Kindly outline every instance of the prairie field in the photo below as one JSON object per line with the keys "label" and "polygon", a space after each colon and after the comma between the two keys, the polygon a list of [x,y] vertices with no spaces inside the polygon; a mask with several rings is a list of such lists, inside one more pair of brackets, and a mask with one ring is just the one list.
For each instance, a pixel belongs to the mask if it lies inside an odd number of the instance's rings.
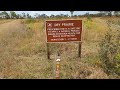
{"label": "prairie field", "polygon": [[[59,18],[39,19],[3,19],[5,20],[0,19],[0,78],[3,79],[55,79],[55,75],[56,55],[58,51],[59,51],[61,55],[60,68],[60,79],[113,79],[120,78],[118,74],[109,74],[105,72],[104,68],[102,68],[103,62],[101,62],[99,52],[101,50],[99,44],[101,41],[105,36],[106,32],[110,29],[112,29],[111,33],[115,35],[120,34],[116,31],[120,30],[120,18],[118,17],[91,17],[90,19],[86,17],[77,17],[75,18],[63,18],[57,19]],[[45,20],[61,20],[64,19],[73,19],[82,20],[83,24],[82,37],[82,48],[81,52],[82,52],[81,58],[78,58],[78,44],[77,42],[55,43],[49,43],[50,51],[50,60],[47,59],[46,35],[45,32]],[[112,22],[109,24],[108,26],[108,22]],[[120,51],[118,54],[120,55]],[[120,49],[120,47],[117,48]]]}

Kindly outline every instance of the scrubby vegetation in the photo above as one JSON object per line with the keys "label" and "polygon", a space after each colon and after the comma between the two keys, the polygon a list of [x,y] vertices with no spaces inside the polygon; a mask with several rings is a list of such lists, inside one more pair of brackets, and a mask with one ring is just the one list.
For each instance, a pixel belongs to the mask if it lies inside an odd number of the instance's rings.
{"label": "scrubby vegetation", "polygon": [[[105,35],[105,37],[101,40],[100,45],[100,59],[102,62],[102,66],[104,70],[108,75],[113,74],[118,74],[116,75],[120,76],[120,56],[119,58],[120,54],[120,29],[119,31],[120,27],[119,29],[117,26],[113,28],[112,21],[113,20],[108,20],[108,26],[109,28]],[[117,25],[119,26],[119,22]]]}
{"label": "scrubby vegetation", "polygon": [[68,17],[60,18],[52,17],[54,18],[50,18],[44,19],[46,18],[36,19],[30,19],[12,20],[3,24],[0,25],[0,74],[0,78],[26,78],[55,79],[55,65],[56,53],[59,51],[61,55],[60,70],[60,78],[65,79],[94,79],[115,78],[119,78],[120,66],[120,34],[119,29],[120,29],[118,21],[119,17],[114,18],[110,17],[106,18],[107,17],[73,17],[74,19],[78,19],[83,20],[82,44],[82,57],[81,59],[77,57],[78,51],[78,43],[51,43],[49,44],[50,48],[50,56],[51,60],[47,59],[46,45],[45,26],[45,20],[52,20],[71,19]]}

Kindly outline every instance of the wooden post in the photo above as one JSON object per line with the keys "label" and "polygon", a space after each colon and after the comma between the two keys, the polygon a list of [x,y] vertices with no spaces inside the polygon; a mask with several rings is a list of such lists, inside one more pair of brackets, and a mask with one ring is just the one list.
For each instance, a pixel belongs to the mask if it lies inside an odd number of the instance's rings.
{"label": "wooden post", "polygon": [[78,45],[78,57],[81,58],[81,46],[82,42],[79,42]]}
{"label": "wooden post", "polygon": [[60,53],[56,53],[58,54],[56,60],[56,79],[60,79]]}
{"label": "wooden post", "polygon": [[49,43],[45,44],[47,45],[47,58],[50,59],[50,54],[49,47]]}

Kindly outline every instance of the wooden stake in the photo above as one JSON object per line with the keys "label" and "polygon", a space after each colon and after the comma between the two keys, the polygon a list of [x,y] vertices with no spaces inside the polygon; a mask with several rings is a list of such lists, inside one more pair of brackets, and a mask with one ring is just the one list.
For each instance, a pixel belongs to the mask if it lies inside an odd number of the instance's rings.
{"label": "wooden stake", "polygon": [[58,53],[56,61],[56,79],[60,79],[60,53]]}
{"label": "wooden stake", "polygon": [[60,61],[56,61],[56,79],[60,79],[60,74],[59,76],[60,72]]}

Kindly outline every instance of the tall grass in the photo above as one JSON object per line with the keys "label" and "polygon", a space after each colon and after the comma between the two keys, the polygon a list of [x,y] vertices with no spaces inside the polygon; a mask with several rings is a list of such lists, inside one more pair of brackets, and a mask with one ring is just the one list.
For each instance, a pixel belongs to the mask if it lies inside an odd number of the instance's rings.
{"label": "tall grass", "polygon": [[[60,78],[64,79],[69,78],[67,79],[76,78],[80,79],[83,78],[108,78],[108,77],[101,68],[100,65],[101,65],[101,61],[99,59],[98,52],[99,48],[98,44],[101,39],[104,35],[101,33],[104,33],[106,28],[105,25],[106,25],[105,20],[103,20],[99,18],[91,18],[92,20],[93,21],[89,20],[87,22],[87,18],[73,18],[76,19],[81,19],[83,20],[83,24],[82,43],[82,57],[81,59],[77,57],[78,51],[78,43],[50,43],[50,56],[51,60],[47,59],[46,45],[45,26],[45,19],[27,19],[16,21],[11,24],[10,23],[6,25],[6,28],[1,28],[7,30],[2,30],[0,38],[0,57],[1,55],[0,62],[0,77],[7,78],[46,78],[55,78],[55,56],[57,52],[60,52],[61,56],[60,69]],[[50,19],[46,19],[49,20],[54,20],[69,19],[67,18],[54,18]],[[119,58],[119,54],[115,57]]]}

